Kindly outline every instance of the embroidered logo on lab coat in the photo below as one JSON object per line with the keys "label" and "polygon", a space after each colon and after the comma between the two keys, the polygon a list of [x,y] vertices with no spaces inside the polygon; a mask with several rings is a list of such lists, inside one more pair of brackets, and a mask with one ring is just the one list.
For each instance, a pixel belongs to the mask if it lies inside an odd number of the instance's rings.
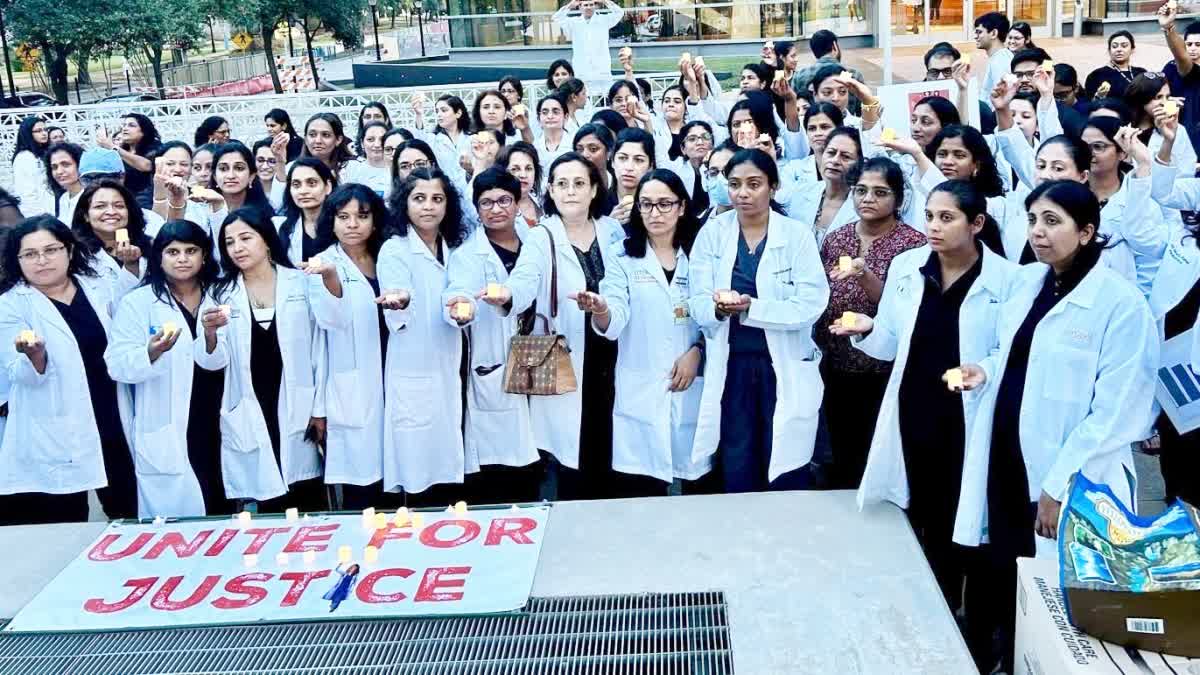
{"label": "embroidered logo on lab coat", "polygon": [[638,269],[634,271],[633,278],[633,283],[657,283],[654,275],[647,271]]}
{"label": "embroidered logo on lab coat", "polygon": [[1083,345],[1091,344],[1091,335],[1089,332],[1079,329],[1072,329],[1067,332],[1067,336],[1072,343]]}

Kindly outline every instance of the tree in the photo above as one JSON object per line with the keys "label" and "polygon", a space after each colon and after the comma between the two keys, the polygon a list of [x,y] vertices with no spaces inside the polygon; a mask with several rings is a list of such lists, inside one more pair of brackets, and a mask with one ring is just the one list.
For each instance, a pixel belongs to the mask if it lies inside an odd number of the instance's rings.
{"label": "tree", "polygon": [[129,51],[136,51],[146,58],[151,67],[159,96],[165,98],[162,65],[164,50],[169,48],[190,49],[203,34],[205,16],[197,0],[123,0],[119,16],[113,18],[118,20],[124,29],[119,39],[122,45]]}
{"label": "tree", "polygon": [[319,87],[319,82],[312,41],[321,30],[328,31],[334,39],[342,43],[348,50],[363,45],[363,22],[367,4],[361,0],[344,0],[337,2],[330,2],[326,0],[296,0],[296,10],[292,13],[304,33],[306,50],[315,83]]}
{"label": "tree", "polygon": [[30,44],[41,50],[53,93],[59,104],[69,104],[68,61],[75,52],[86,53],[115,42],[122,27],[112,19],[119,11],[120,0],[18,0],[6,11],[6,18],[16,41]]}
{"label": "tree", "polygon": [[246,28],[250,33],[261,35],[268,69],[275,93],[282,93],[282,87],[275,61],[274,48],[274,33],[279,24],[285,21],[296,4],[295,0],[209,0],[212,4],[214,14],[222,17],[235,26]]}

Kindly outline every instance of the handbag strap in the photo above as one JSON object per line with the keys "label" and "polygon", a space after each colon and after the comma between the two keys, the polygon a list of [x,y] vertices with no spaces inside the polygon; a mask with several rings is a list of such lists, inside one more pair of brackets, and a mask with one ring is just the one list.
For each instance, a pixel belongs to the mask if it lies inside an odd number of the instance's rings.
{"label": "handbag strap", "polygon": [[543,224],[541,226],[545,230],[550,242],[550,255],[552,267],[550,295],[550,319],[556,319],[558,306],[557,293],[557,256],[555,240],[551,230]]}

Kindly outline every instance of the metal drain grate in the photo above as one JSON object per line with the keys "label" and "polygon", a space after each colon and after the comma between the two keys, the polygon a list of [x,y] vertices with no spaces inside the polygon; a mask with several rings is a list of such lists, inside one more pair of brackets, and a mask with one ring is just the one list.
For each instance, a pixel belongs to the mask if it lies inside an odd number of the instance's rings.
{"label": "metal drain grate", "polygon": [[202,675],[262,673],[302,674],[541,675],[721,675],[733,673],[725,598],[722,592],[532,598],[525,613],[479,617],[236,626],[93,634],[0,634],[0,672],[27,675],[145,675],[156,673]]}

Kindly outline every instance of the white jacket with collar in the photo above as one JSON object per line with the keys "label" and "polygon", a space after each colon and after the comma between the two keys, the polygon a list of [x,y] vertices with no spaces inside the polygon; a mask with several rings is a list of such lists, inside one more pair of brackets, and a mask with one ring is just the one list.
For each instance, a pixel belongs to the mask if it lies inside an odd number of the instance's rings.
{"label": "white jacket with collar", "polygon": [[[462,347],[460,331],[443,321],[442,296],[447,284],[447,268],[411,228],[406,236],[388,238],[378,255],[377,272],[382,291],[407,290],[412,298],[405,310],[385,310],[384,314],[390,333],[385,369],[384,462],[383,471],[384,489],[390,491],[400,488],[413,493],[422,492],[434,484],[461,483],[464,477],[464,460],[461,427],[462,412],[460,366]],[[452,254],[444,243],[446,260]]]}
{"label": "white jacket with collar", "polygon": [[[812,339],[813,323],[820,317],[828,303],[829,288],[810,226],[772,212],[756,279],[758,294],[742,318],[743,325],[764,330],[777,382],[777,399],[773,421],[772,449],[768,474],[769,481],[809,463],[812,456],[824,386],[819,372],[820,352]],[[714,290],[730,288],[740,231],[736,210],[711,219],[700,231],[690,257],[691,296],[689,303],[692,315],[706,336],[706,360],[705,381],[692,457],[696,462],[716,453],[720,440],[721,402],[724,391],[729,355],[730,320],[717,318],[713,296]]]}
{"label": "white jacket with collar", "polygon": [[[8,398],[9,414],[0,449],[0,494],[35,492],[66,494],[103,487],[107,484],[100,439],[83,362],[74,334],[51,300],[39,291],[22,282],[0,296],[0,347],[3,351],[3,364],[9,384]],[[76,276],[74,280],[79,293],[84,293],[107,332],[111,329],[111,315],[117,299],[112,286],[101,279]],[[26,356],[15,350],[15,338],[28,328],[45,341],[47,360],[45,372],[39,375]],[[122,425],[128,438],[132,423],[132,408],[128,386],[118,385],[117,392]]]}
{"label": "white jacket with collar", "polygon": [[[558,216],[546,216],[539,225],[525,232],[520,257],[508,280],[508,287],[512,295],[512,313],[522,313],[536,301],[538,313],[550,318],[551,248],[547,230],[552,231],[558,272],[557,289],[558,316],[553,329],[566,337],[578,387],[574,392],[560,395],[531,397],[530,401],[534,438],[538,448],[550,451],[564,466],[578,468],[583,388],[588,385],[582,376],[585,347],[585,315],[574,301],[568,299],[568,294],[586,290],[586,280],[581,266],[561,220]],[[615,263],[611,256],[611,246],[624,239],[624,232],[619,223],[607,216],[594,221],[595,234],[606,271]],[[538,320],[534,333],[542,331],[542,322]],[[609,411],[589,411],[589,414],[609,414]]]}
{"label": "white jacket with collar", "polygon": [[[910,494],[900,429],[899,394],[910,350],[916,319],[927,285],[921,269],[930,259],[932,248],[925,246],[902,253],[893,260],[875,319],[873,331],[866,337],[851,339],[854,346],[873,358],[893,363],[858,493],[859,507],[885,499],[903,508],[908,508]],[[1006,300],[1019,267],[984,246],[981,271],[964,298],[959,313],[959,350],[961,363],[979,363],[989,355],[997,341],[997,325],[1002,304]],[[954,541],[963,545],[977,545],[980,532],[967,526],[973,522],[968,515],[956,519]],[[964,448],[978,410],[978,392],[964,392],[962,402],[965,434]],[[986,503],[986,494],[968,490],[964,482],[958,499],[960,515],[973,513],[977,502]],[[977,452],[964,456],[964,473],[987,470],[988,456]],[[926,373],[928,377],[938,378],[942,373]]]}
{"label": "white jacket with collar", "polygon": [[[510,341],[517,331],[518,314],[513,312],[504,317],[488,305],[476,301],[476,295],[491,283],[506,285],[509,276],[488,238],[485,227],[478,227],[465,242],[451,254],[448,267],[449,281],[442,298],[444,321],[455,329],[459,328],[446,305],[453,297],[466,298],[473,307],[472,320],[461,328],[467,332],[469,348],[467,400],[464,441],[465,472],[472,473],[487,465],[526,466],[538,460],[539,456],[533,438],[529,396],[505,393],[503,386]],[[523,223],[517,223],[518,236],[527,229]]]}
{"label": "white jacket with collar", "polygon": [[712,465],[709,456],[693,462],[692,451],[704,379],[700,373],[685,392],[669,391],[674,362],[699,341],[700,331],[688,308],[691,291],[689,261],[682,249],[677,249],[673,279],[668,283],[660,261],[650,247],[642,257],[631,257],[620,243],[614,245],[608,259],[616,263],[607,269],[599,291],[609,305],[610,319],[607,331],[596,331],[609,339],[619,341],[613,417],[613,469],[625,473],[650,476],[669,483],[675,478],[695,480],[707,473]]}
{"label": "white jacket with collar", "polygon": [[[1093,481],[1105,484],[1131,509],[1136,509],[1135,471],[1130,445],[1147,437],[1153,420],[1153,399],[1159,355],[1158,332],[1143,296],[1133,285],[1112,270],[1098,263],[1039,323],[1033,334],[1020,411],[1019,436],[1029,483],[1029,500],[1036,503],[1043,492],[1058,501],[1065,499],[1072,474],[1081,471]],[[980,364],[988,379],[979,392],[978,412],[969,435],[967,456],[990,456],[995,406],[1014,337],[1042,287],[1050,268],[1046,264],[1034,263],[1020,267],[1009,297],[1000,310],[997,348]],[[966,503],[974,509],[968,513],[960,506],[955,532],[983,534],[985,499]],[[964,469],[963,493],[987,495],[986,462],[977,470]]]}
{"label": "white jacket with collar", "polygon": [[[251,365],[251,324],[254,319],[241,275],[217,302],[230,306],[231,314],[228,325],[218,329],[216,347],[210,355],[203,341],[196,342],[196,361],[206,370],[226,370],[221,411],[222,457],[223,481],[227,498],[266,500],[286,494],[290,484],[322,475],[321,461],[315,445],[304,439],[311,417],[325,417],[323,393],[318,387],[324,367],[318,327],[329,328],[338,325],[339,300],[327,292],[319,276],[306,274],[296,269],[276,266],[275,321],[283,367],[278,410],[281,461],[277,464],[263,413],[253,388]],[[207,298],[198,311],[202,313],[217,303]]]}
{"label": "white jacket with collar", "polygon": [[322,261],[336,264],[343,291],[337,324],[323,329],[321,345],[325,352],[326,377],[317,385],[324,388],[326,406],[327,436],[325,459],[325,482],[331,484],[371,485],[383,478],[384,381],[376,296],[370,283],[338,243],[318,254]]}

